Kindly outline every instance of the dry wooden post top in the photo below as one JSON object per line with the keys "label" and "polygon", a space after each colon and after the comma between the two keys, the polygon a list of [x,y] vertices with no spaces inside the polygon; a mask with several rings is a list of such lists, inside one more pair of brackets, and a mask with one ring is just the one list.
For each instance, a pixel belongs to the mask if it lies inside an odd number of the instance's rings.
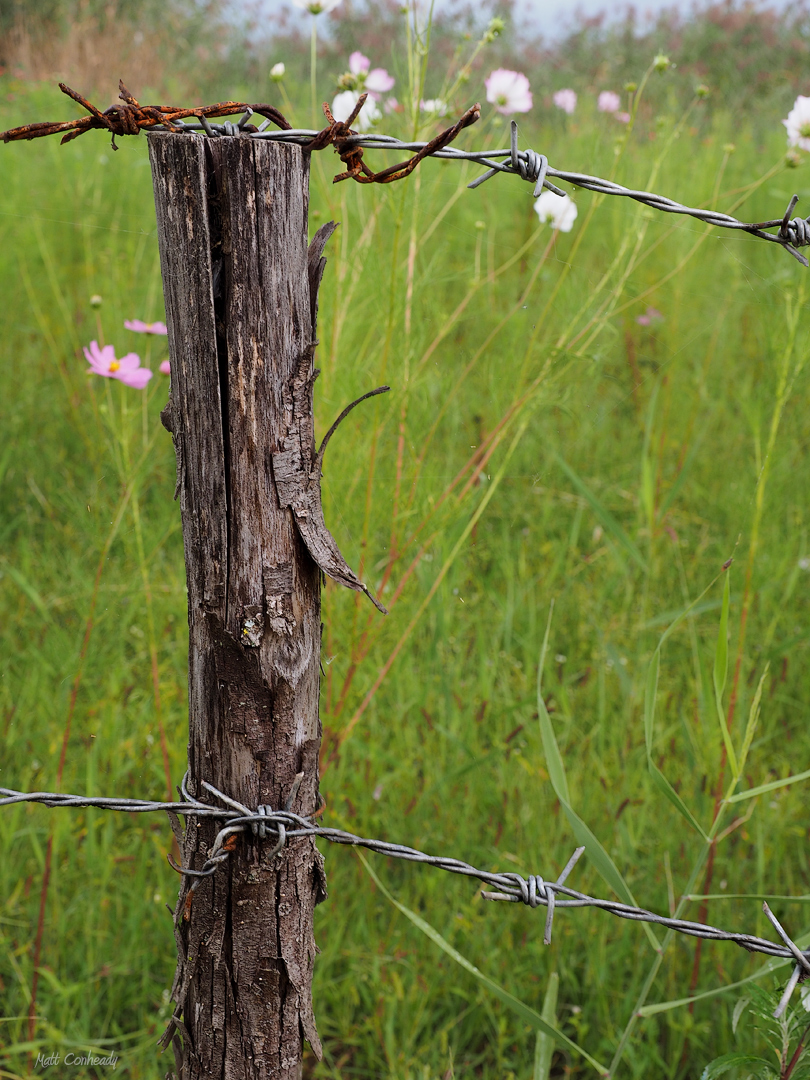
{"label": "dry wooden post top", "polygon": [[[174,438],[188,583],[189,629],[189,789],[204,800],[203,780],[247,806],[286,806],[308,816],[318,809],[320,569],[353,588],[364,589],[343,560],[323,521],[320,503],[320,459],[315,450],[313,422],[314,347],[318,287],[324,266],[322,250],[334,226],[324,226],[307,249],[308,156],[298,147],[236,137],[212,139],[151,132],[149,137],[171,358],[171,396],[163,418]],[[173,990],[174,1016],[164,1039],[174,1046],[179,1077],[275,1078],[300,1077],[304,1038],[321,1055],[311,1002],[314,906],[327,895],[322,860],[312,839],[297,839],[273,856],[271,843],[243,833],[224,867],[192,891],[185,877],[175,917],[179,961]],[[192,820],[180,842],[185,866],[200,870],[219,826]]]}

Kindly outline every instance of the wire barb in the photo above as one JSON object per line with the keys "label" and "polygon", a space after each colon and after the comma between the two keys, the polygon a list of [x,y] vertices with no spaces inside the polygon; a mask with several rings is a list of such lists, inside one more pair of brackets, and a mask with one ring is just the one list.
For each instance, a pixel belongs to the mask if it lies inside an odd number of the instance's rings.
{"label": "wire barb", "polygon": [[[785,944],[797,961],[795,968],[779,1002],[772,1015],[775,1019],[779,1019],[786,1009],[796,985],[806,979],[810,973],[810,960],[798,948],[786,932],[779,921],[771,910],[767,902],[763,902],[763,911]],[[786,218],[792,210],[793,202],[787,211]]]}

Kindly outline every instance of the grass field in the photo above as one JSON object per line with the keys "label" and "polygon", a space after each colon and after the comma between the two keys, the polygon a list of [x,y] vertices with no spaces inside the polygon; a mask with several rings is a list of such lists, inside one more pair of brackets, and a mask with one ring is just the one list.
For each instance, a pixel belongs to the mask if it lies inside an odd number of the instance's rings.
{"label": "grass field", "polygon": [[[765,895],[794,938],[810,930],[805,785],[788,785],[731,805],[721,801],[736,775],[725,750],[712,687],[727,561],[731,556],[728,673],[722,701],[743,791],[810,769],[806,706],[810,563],[807,272],[776,246],[579,191],[579,216],[570,235],[538,225],[529,186],[506,176],[467,192],[473,169],[429,160],[405,183],[384,188],[333,185],[331,151],[313,162],[311,227],[337,219],[321,301],[317,426],[322,433],[347,402],[385,381],[393,391],[355,411],[330,445],[324,482],[326,519],[353,568],[359,566],[392,610],[384,621],[364,598],[326,585],[322,704],[326,823],[464,859],[482,867],[555,877],[577,844],[571,815],[587,823],[616,868],[583,858],[570,883],[601,896],[627,889],[639,904],[697,919],[705,900],[709,922],[771,937],[759,900]],[[146,141],[121,139],[118,154],[95,132],[64,148],[48,140],[2,147],[0,278],[5,301],[0,408],[0,783],[9,787],[162,798],[183,775],[186,743],[186,594],[171,440],[158,422],[169,379],[156,374],[145,393],[88,376],[80,348],[94,338],[143,354],[144,338],[123,330],[123,319],[164,317]],[[157,1080],[170,1066],[154,1049],[166,1017],[175,956],[170,915],[178,880],[165,861],[171,835],[164,819],[18,806],[0,811],[0,1076],[25,1077],[37,1053],[117,1052],[119,1076]],[[486,903],[464,879],[368,856],[385,889],[488,977],[557,1025],[618,1077],[698,1077],[709,1060],[730,1051],[763,1052],[768,1026],[734,1009],[753,984],[683,1006],[670,1004],[756,975],[769,1000],[789,975],[730,945],[707,945],[658,935],[658,950],[642,927],[591,909],[558,913],[552,946],[542,946],[543,911]],[[395,908],[353,852],[326,850],[331,899],[317,910],[316,1013],[327,1056],[305,1066],[312,1077],[545,1077],[549,1047],[522,1018]],[[631,133],[584,98],[574,118],[538,106],[521,124],[521,144],[544,150],[554,166],[593,172],[756,220],[780,216],[794,189],[810,211],[810,172],[786,169],[781,115],[746,119],[695,103],[688,115],[640,110]],[[652,782],[645,743],[645,687],[649,664],[665,628],[709,587],[661,650],[655,727],[648,752],[712,841],[709,845]],[[74,115],[59,92],[0,79],[0,126]],[[507,145],[507,123],[489,108],[458,145]],[[49,864],[33,1042],[27,1023],[45,865]],[[536,669],[552,601],[554,605],[542,691],[551,724],[542,739]],[[595,1076],[583,1057],[557,1049],[550,1076]],[[571,795],[568,815],[549,756],[552,738],[559,746]],[[761,713],[744,763],[743,736],[761,678]],[[156,371],[166,347],[156,338],[146,362]],[[110,1076],[108,1068],[70,1071],[70,1076]],[[308,124],[308,86],[295,99]]]}

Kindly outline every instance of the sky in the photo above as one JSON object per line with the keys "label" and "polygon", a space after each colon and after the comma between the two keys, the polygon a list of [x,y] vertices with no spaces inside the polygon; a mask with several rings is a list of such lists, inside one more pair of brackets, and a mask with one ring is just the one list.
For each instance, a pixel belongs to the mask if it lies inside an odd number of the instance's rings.
{"label": "sky", "polygon": [[[620,16],[632,5],[643,27],[646,15],[651,23],[657,14],[665,9],[675,9],[684,14],[689,13],[693,8],[706,6],[706,1],[684,0],[637,0],[632,4],[625,0],[518,0],[518,9],[535,30],[552,39],[563,35],[567,29],[571,29],[575,22],[575,14],[579,12],[586,16],[593,16],[603,12],[610,16]],[[789,0],[768,0],[755,6],[781,9],[787,7]]]}
{"label": "sky", "polygon": [[[559,37],[574,24],[576,12],[587,16],[593,16],[603,12],[609,15],[621,15],[630,5],[626,2],[616,2],[616,0],[521,0],[518,6],[521,13],[535,30],[550,38]],[[693,5],[686,0],[641,0],[633,5],[643,25],[644,16],[649,14],[651,21],[657,13],[666,8],[687,12]]]}
{"label": "sky", "polygon": [[[587,17],[605,13],[608,17],[621,16],[631,5],[635,10],[642,28],[647,17],[653,23],[657,14],[665,9],[675,9],[686,15],[696,7],[705,7],[710,0],[636,0],[632,3],[627,0],[517,0],[517,16],[526,22],[534,33],[539,33],[551,40],[561,37],[575,27],[577,13]],[[781,9],[787,7],[790,0],[759,0],[756,6]],[[271,9],[274,4],[282,5],[286,0],[269,0]],[[447,0],[435,0],[436,7],[440,9]],[[302,25],[308,24],[308,16],[302,16]],[[240,0],[236,0],[236,6],[239,7]],[[422,0],[424,6],[429,0]],[[289,7],[289,0],[284,4]]]}

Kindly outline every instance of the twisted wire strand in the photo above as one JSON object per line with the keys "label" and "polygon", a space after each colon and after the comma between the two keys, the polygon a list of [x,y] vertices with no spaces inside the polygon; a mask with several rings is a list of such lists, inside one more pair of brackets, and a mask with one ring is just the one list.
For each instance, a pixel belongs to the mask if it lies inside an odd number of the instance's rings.
{"label": "twisted wire strand", "polygon": [[[810,245],[810,218],[790,218],[798,198],[795,194],[782,218],[756,223],[747,223],[727,214],[699,207],[691,207],[656,193],[633,189],[596,176],[551,167],[546,156],[531,149],[519,150],[517,124],[512,120],[509,149],[462,151],[450,145],[460,132],[480,118],[480,104],[473,105],[458,121],[429,142],[405,141],[380,133],[359,133],[351,129],[368,95],[361,95],[347,121],[336,121],[327,103],[323,106],[328,125],[320,131],[294,128],[274,106],[229,101],[191,109],[168,106],[142,106],[120,81],[120,101],[103,112],[74,90],[60,82],[60,89],[85,109],[88,115],[72,121],[35,123],[0,132],[3,142],[34,139],[60,133],[65,143],[95,128],[110,132],[115,150],[115,136],[136,135],[145,130],[192,134],[201,133],[210,138],[240,137],[296,144],[309,153],[332,146],[348,168],[333,178],[336,183],[350,178],[359,183],[390,183],[407,177],[425,157],[475,162],[487,170],[467,186],[474,189],[499,173],[513,174],[534,185],[535,199],[546,189],[560,196],[566,193],[553,182],[554,178],[599,194],[629,198],[658,211],[693,217],[709,225],[740,231],[783,247],[806,268],[810,263],[798,249]],[[395,165],[374,173],[362,158],[364,149],[405,151],[413,156]],[[242,112],[240,120],[211,121]],[[264,118],[258,127],[250,121],[256,114]],[[277,130],[267,130],[272,123]]]}
{"label": "twisted wire strand", "polygon": [[425,865],[477,880],[499,890],[495,892],[482,890],[482,897],[492,901],[522,903],[531,908],[547,907],[544,941],[550,943],[554,911],[561,908],[597,908],[624,919],[649,923],[697,938],[732,942],[749,951],[781,959],[795,959],[800,972],[795,982],[810,974],[810,950],[803,952],[794,944],[765,904],[765,910],[785,944],[779,944],[756,936],[663,915],[617,901],[595,897],[571,888],[564,883],[585,849],[578,847],[557,879],[551,882],[538,875],[523,876],[514,872],[488,872],[459,859],[431,855],[410,847],[315,824],[310,818],[294,813],[290,809],[300,781],[299,777],[283,811],[260,805],[255,812],[203,781],[202,786],[226,805],[222,807],[202,802],[189,794],[185,777],[180,789],[185,801],[166,802],[121,798],[92,797],[48,792],[27,793],[0,787],[0,807],[23,803],[37,803],[51,807],[94,808],[133,813],[164,811],[183,816],[211,818],[224,821],[201,871],[173,866],[183,875],[192,878],[192,891],[205,878],[211,876],[226,859],[233,848],[231,837],[248,830],[259,839],[276,839],[271,855],[281,851],[289,841],[308,836],[341,845],[362,847],[378,854]]}
{"label": "twisted wire strand", "polygon": [[[806,268],[810,263],[797,249],[810,244],[810,218],[790,218],[799,196],[793,196],[782,218],[756,223],[745,222],[719,211],[686,205],[668,197],[651,192],[629,188],[615,182],[589,174],[553,168],[546,156],[531,149],[518,149],[518,125],[511,121],[511,147],[497,150],[465,151],[449,145],[429,153],[424,156],[456,161],[473,161],[488,170],[466,186],[473,190],[499,173],[517,176],[534,185],[533,195],[536,199],[545,188],[560,196],[567,193],[551,181],[555,179],[599,194],[629,198],[657,211],[691,217],[713,226],[740,231],[782,246]],[[247,112],[238,123],[212,124],[203,116],[200,123],[174,122],[170,130],[175,133],[205,132],[210,138],[233,135],[305,146],[320,133],[309,129],[268,130],[270,121],[266,120],[254,131],[243,130],[251,116]],[[358,134],[352,133],[341,139],[341,145],[350,148],[403,151],[418,154],[428,146],[426,142],[401,140],[393,136],[377,133]]]}

